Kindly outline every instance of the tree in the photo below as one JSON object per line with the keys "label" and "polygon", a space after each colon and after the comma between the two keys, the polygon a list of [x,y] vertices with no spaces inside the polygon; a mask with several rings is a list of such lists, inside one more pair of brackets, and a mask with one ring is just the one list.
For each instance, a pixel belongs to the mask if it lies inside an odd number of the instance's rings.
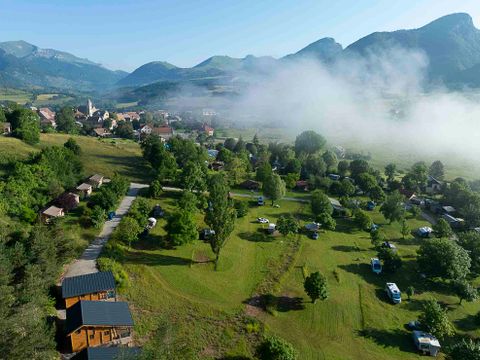
{"label": "tree", "polygon": [[429,175],[439,180],[442,180],[444,176],[444,166],[442,162],[438,160],[436,161],[434,161],[429,168],[429,172],[428,170]]}
{"label": "tree", "polygon": [[317,152],[325,146],[326,140],[319,134],[313,131],[309,130],[310,131],[305,131],[300,134],[296,137],[295,144],[295,150],[297,154],[304,153],[309,154],[313,154]]}
{"label": "tree", "polygon": [[206,166],[200,163],[189,161],[183,168],[180,178],[180,182],[185,190],[189,191],[193,191],[201,193],[205,191],[207,186],[206,181]]}
{"label": "tree", "polygon": [[465,300],[468,302],[472,302],[477,300],[479,293],[478,295],[478,290],[467,281],[464,279],[460,280],[457,280],[453,282],[453,289],[455,293],[459,298],[459,304],[462,304],[462,301]]}
{"label": "tree", "polygon": [[210,179],[209,190],[209,208],[206,213],[205,217],[205,221],[215,232],[209,239],[212,250],[215,254],[215,270],[217,270],[221,250],[225,244],[234,228],[234,226],[236,215],[236,211],[228,197],[229,189],[222,174],[216,174]]}
{"label": "tree", "polygon": [[246,150],[246,145],[241,136],[235,145],[235,146],[233,150],[237,154],[242,152]]}
{"label": "tree", "polygon": [[480,341],[471,339],[470,338],[466,339],[465,338],[460,341],[455,342],[448,350],[448,354],[447,358],[450,360],[480,360]]}
{"label": "tree", "polygon": [[64,144],[64,147],[70,150],[76,155],[80,155],[81,153],[81,148],[78,144],[73,138],[69,138]]}
{"label": "tree", "polygon": [[373,222],[371,218],[365,211],[358,209],[356,209],[354,213],[354,217],[355,221],[359,228],[366,231],[370,231],[373,225]]}
{"label": "tree", "polygon": [[370,236],[372,245],[376,248],[379,248],[381,244],[381,243],[385,241],[385,235],[378,229],[372,229],[370,232]]}
{"label": "tree", "polygon": [[346,176],[348,174],[349,168],[349,162],[346,160],[341,160],[338,164],[337,166],[338,174],[342,176]]}
{"label": "tree", "polygon": [[415,288],[412,286],[408,286],[406,289],[406,295],[408,296],[408,300],[410,300],[413,295],[414,297],[415,292]]}
{"label": "tree", "polygon": [[101,228],[103,225],[107,217],[106,211],[102,208],[100,206],[96,205],[95,207],[94,205],[90,218],[92,223],[95,228]]}
{"label": "tree", "polygon": [[136,220],[129,216],[124,216],[120,222],[115,232],[117,239],[131,247],[132,242],[137,241],[139,235],[143,230]]}
{"label": "tree", "polygon": [[224,142],[224,147],[229,150],[232,151],[234,151],[237,141],[233,138],[227,138]]}
{"label": "tree", "polygon": [[173,154],[166,150],[165,146],[157,136],[149,135],[141,144],[144,159],[149,162],[152,168],[156,173],[158,180],[162,181],[166,179],[173,179],[176,177],[177,169],[178,169],[176,160]]}
{"label": "tree", "polygon": [[327,230],[334,231],[336,228],[336,220],[328,213],[324,212],[317,216],[316,220],[320,223],[323,228]]}
{"label": "tree", "polygon": [[168,233],[169,239],[172,245],[177,246],[190,243],[198,238],[198,232],[196,227],[195,212],[195,207],[196,199],[195,195],[185,190],[181,199],[181,205],[178,211],[171,215],[169,218],[165,229]]}
{"label": "tree", "polygon": [[381,261],[382,259],[383,265],[383,269],[385,272],[394,273],[402,266],[402,261],[400,257],[397,252],[392,249],[388,248],[380,248],[378,252],[378,256]]}
{"label": "tree", "polygon": [[423,310],[419,317],[419,320],[425,330],[440,339],[443,339],[454,334],[454,329],[448,318],[445,310],[434,299],[430,299],[425,302],[423,306]]}
{"label": "tree", "polygon": [[63,132],[69,134],[74,134],[78,133],[78,128],[75,122],[75,117],[73,109],[71,107],[65,106],[58,111],[55,116],[55,121],[57,125],[57,131]]}
{"label": "tree", "polygon": [[385,194],[382,188],[378,185],[375,185],[369,192],[369,196],[371,199],[372,200],[378,203],[383,202],[385,199]]}
{"label": "tree", "polygon": [[401,233],[403,237],[404,240],[410,234],[411,230],[406,219],[402,219],[401,226]]}
{"label": "tree", "polygon": [[262,162],[256,170],[256,180],[259,181],[264,182],[271,177],[273,173],[272,168],[269,162]]}
{"label": "tree", "polygon": [[312,213],[317,217],[321,214],[325,213],[331,215],[333,212],[333,207],[328,196],[321,191],[320,190],[316,190],[312,192],[310,201]]}
{"label": "tree", "polygon": [[8,114],[8,119],[11,124],[13,136],[18,138],[29,144],[35,144],[39,142],[40,126],[40,121],[38,115],[34,112],[28,109],[22,108],[18,108]]}
{"label": "tree", "polygon": [[394,180],[396,172],[396,165],[392,163],[389,164],[385,166],[385,170],[384,172],[386,176],[388,181],[390,182]]}
{"label": "tree", "polygon": [[453,233],[453,232],[449,224],[445,219],[441,218],[437,221],[437,223],[433,225],[433,229],[435,234],[438,238],[449,238]]}
{"label": "tree", "polygon": [[409,211],[410,211],[410,214],[411,212],[413,218],[417,218],[421,213],[421,210],[419,206],[413,205],[412,206]]}
{"label": "tree", "polygon": [[246,216],[248,214],[248,210],[249,206],[247,201],[237,200],[236,201],[235,199],[234,204],[236,211],[236,217],[239,218]]}
{"label": "tree", "polygon": [[302,172],[302,178],[306,178],[313,175],[314,176],[324,176],[327,170],[327,166],[325,162],[322,157],[317,154],[313,154],[315,155],[309,155],[306,159],[303,165]]}
{"label": "tree", "polygon": [[327,166],[327,169],[335,169],[335,168],[337,165],[338,160],[336,154],[333,152],[329,150],[326,150],[322,155],[322,157]]}
{"label": "tree", "polygon": [[480,274],[480,233],[473,231],[461,233],[458,236],[458,244],[468,252],[471,258],[471,271],[476,275]]}
{"label": "tree", "polygon": [[276,228],[282,235],[286,236],[292,233],[297,233],[299,229],[299,225],[297,220],[290,214],[287,214],[289,215],[279,217],[277,221]]}
{"label": "tree", "polygon": [[368,173],[370,169],[370,167],[367,161],[361,159],[357,159],[350,162],[349,167],[351,175],[351,177],[355,179],[356,180],[358,180],[359,176],[364,173]]}
{"label": "tree", "polygon": [[362,190],[366,193],[369,193],[372,189],[378,185],[377,182],[376,178],[372,175],[368,173],[363,173],[358,176],[358,178],[357,183]]}
{"label": "tree", "polygon": [[438,239],[428,239],[423,242],[418,251],[418,263],[421,271],[431,277],[437,277],[445,279],[464,279],[470,272],[471,261],[467,252],[455,242],[444,238]]}
{"label": "tree", "polygon": [[281,178],[279,174],[273,174],[263,182],[263,193],[266,197],[270,198],[272,202],[272,207],[274,202],[282,198],[285,194],[286,190],[284,181]]}
{"label": "tree", "polygon": [[348,197],[354,195],[356,190],[355,187],[351,181],[347,179],[342,179],[340,182],[336,181],[331,184],[330,190],[337,195],[341,197]]}
{"label": "tree", "polygon": [[385,202],[381,205],[380,211],[389,222],[391,223],[395,221],[400,221],[404,216],[405,211],[402,205],[403,199],[402,195],[397,191],[395,191],[385,198]]}
{"label": "tree", "polygon": [[227,172],[227,178],[230,185],[237,185],[246,179],[248,163],[242,158],[237,156],[233,158],[230,162],[226,163],[225,168]]}
{"label": "tree", "polygon": [[304,287],[305,291],[310,298],[314,305],[318,299],[323,300],[327,300],[328,296],[327,282],[325,277],[321,273],[317,271],[307,276],[304,282]]}
{"label": "tree", "polygon": [[284,340],[276,336],[269,336],[264,339],[258,350],[259,359],[264,360],[297,360],[297,353],[292,345]]}
{"label": "tree", "polygon": [[159,179],[154,179],[150,185],[149,190],[150,196],[157,199],[161,196],[163,189],[161,182]]}
{"label": "tree", "polygon": [[132,123],[124,121],[119,121],[115,130],[115,134],[119,137],[127,139],[133,139],[134,135]]}
{"label": "tree", "polygon": [[428,177],[427,178],[428,170],[427,165],[422,161],[415,163],[410,170],[409,174],[414,182],[416,183],[417,187],[419,187],[423,186],[426,182]]}

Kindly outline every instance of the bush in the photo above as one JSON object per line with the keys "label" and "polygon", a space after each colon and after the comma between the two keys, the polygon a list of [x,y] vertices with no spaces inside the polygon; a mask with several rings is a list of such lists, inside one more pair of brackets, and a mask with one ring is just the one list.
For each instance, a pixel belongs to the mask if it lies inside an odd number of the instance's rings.
{"label": "bush", "polygon": [[249,206],[247,201],[235,200],[234,204],[236,211],[236,215],[238,219],[247,215]]}
{"label": "bush", "polygon": [[128,275],[120,263],[112,259],[104,257],[101,257],[96,261],[100,271],[111,271],[115,279],[118,289],[126,289],[129,285],[129,279]]}
{"label": "bush", "polygon": [[279,337],[275,336],[269,336],[264,339],[258,350],[258,357],[262,360],[293,360],[297,359],[297,353],[293,346],[289,343]]}

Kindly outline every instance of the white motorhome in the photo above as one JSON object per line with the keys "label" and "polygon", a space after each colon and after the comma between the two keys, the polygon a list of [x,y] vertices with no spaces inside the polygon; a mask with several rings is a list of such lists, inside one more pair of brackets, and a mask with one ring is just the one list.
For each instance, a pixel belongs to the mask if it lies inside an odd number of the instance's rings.
{"label": "white motorhome", "polygon": [[415,345],[419,351],[421,351],[424,355],[437,356],[438,353],[441,347],[439,342],[437,338],[430,334],[422,331],[415,330],[412,334]]}
{"label": "white motorhome", "polygon": [[276,228],[276,224],[270,223],[268,227],[268,233],[273,234],[275,232]]}
{"label": "white motorhome", "polygon": [[399,289],[395,283],[386,283],[385,290],[387,294],[387,295],[394,304],[398,304],[401,303],[401,293]]}

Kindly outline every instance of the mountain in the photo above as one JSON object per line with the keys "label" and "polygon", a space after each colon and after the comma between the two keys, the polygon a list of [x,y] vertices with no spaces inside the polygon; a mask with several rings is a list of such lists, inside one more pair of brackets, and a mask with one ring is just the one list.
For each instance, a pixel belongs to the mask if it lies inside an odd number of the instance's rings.
{"label": "mountain", "polygon": [[464,13],[457,13],[442,17],[420,28],[411,30],[400,30],[392,32],[376,32],[361,39],[348,46],[345,51],[350,54],[357,54],[362,56],[397,47],[412,50],[422,50],[428,57],[429,63],[428,70],[432,79],[453,83],[457,82],[457,75],[469,73],[469,69],[475,73],[475,66],[480,63],[480,30],[476,29],[470,16]]}
{"label": "mountain", "polygon": [[343,50],[342,45],[338,43],[332,38],[323,38],[312,43],[297,52],[293,54],[286,55],[283,59],[289,60],[310,57],[317,59],[323,62],[327,62],[331,61],[340,56]]}
{"label": "mountain", "polygon": [[33,87],[88,91],[105,89],[114,85],[128,74],[122,71],[113,71],[89,60],[80,58],[68,53],[51,49],[43,49],[23,41],[0,42],[0,85],[24,88],[33,88]]}
{"label": "mountain", "polygon": [[180,68],[165,62],[151,62],[143,65],[118,82],[117,86],[142,86],[161,81],[182,81],[197,80],[213,78],[223,78],[226,82],[235,77],[246,77],[251,75],[268,71],[277,64],[277,60],[270,56],[257,57],[250,55],[243,58],[234,58],[227,56],[213,56],[198,64],[191,68]]}

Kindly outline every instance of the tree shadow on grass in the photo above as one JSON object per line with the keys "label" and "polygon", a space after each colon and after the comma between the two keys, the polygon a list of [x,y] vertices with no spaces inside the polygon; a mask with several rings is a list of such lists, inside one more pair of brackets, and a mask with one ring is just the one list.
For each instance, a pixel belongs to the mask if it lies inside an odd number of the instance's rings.
{"label": "tree shadow on grass", "polygon": [[[110,155],[100,154],[96,154],[95,157],[103,159],[108,163],[116,167],[115,169],[120,175],[135,179],[147,180],[151,180],[151,175],[147,168],[146,163],[140,156],[120,157]],[[117,166],[123,167],[119,169]]]}
{"label": "tree shadow on grass", "polygon": [[339,245],[335,246],[332,246],[332,250],[344,252],[357,252],[366,251],[362,249],[361,249],[356,246],[352,245]]}
{"label": "tree shadow on grass", "polygon": [[292,297],[284,295],[276,296],[271,294],[262,295],[254,296],[244,301],[243,303],[256,307],[264,311],[270,310],[268,311],[274,310],[280,312],[285,312],[298,310],[302,310],[305,308],[303,298],[299,297]]}
{"label": "tree shadow on grass", "polygon": [[183,266],[187,265],[187,266],[192,264],[192,260],[184,258],[173,256],[160,254],[142,253],[131,252],[129,251],[126,256],[125,263],[146,265],[153,266],[161,265],[162,266],[167,266],[176,265]]}
{"label": "tree shadow on grass", "polygon": [[387,330],[368,328],[367,329],[359,331],[358,334],[363,337],[371,340],[381,347],[388,348],[396,348],[404,352],[416,352],[416,349],[413,343],[413,341],[409,332],[399,329],[391,330]]}
{"label": "tree shadow on grass", "polygon": [[343,233],[350,234],[354,233],[358,231],[357,227],[353,222],[352,220],[348,219],[337,219],[336,227],[335,231]]}
{"label": "tree shadow on grass", "polygon": [[461,319],[455,320],[454,323],[457,328],[462,330],[465,331],[473,331],[478,329],[480,324],[477,322],[479,321],[476,315],[467,315],[467,316]]}
{"label": "tree shadow on grass", "polygon": [[238,236],[241,239],[253,242],[273,242],[275,239],[275,237],[268,234],[267,233],[265,229],[257,229],[257,231],[255,232],[247,232],[239,233]]}

